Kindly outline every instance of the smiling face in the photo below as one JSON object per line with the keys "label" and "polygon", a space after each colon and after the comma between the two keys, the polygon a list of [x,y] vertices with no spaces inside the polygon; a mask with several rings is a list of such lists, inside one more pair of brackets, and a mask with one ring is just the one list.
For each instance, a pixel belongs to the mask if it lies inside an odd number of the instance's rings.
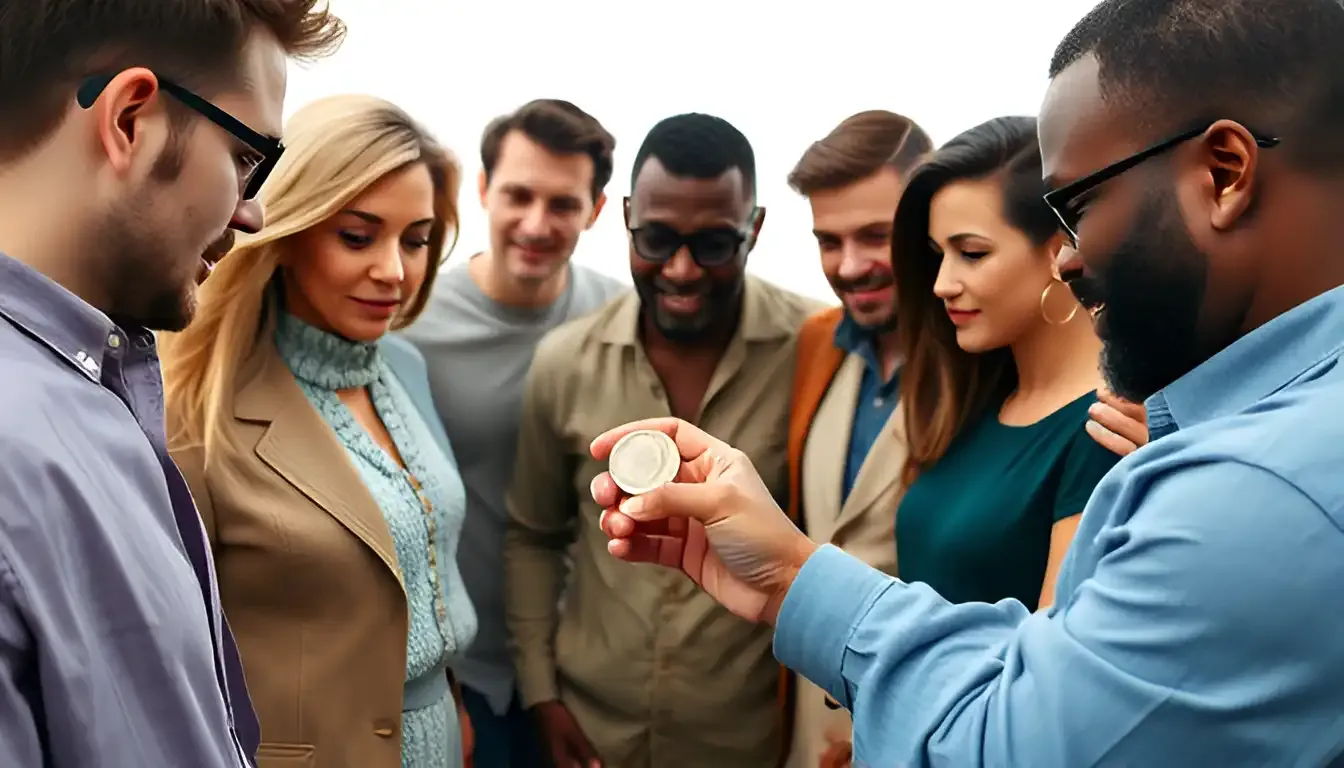
{"label": "smiling face", "polygon": [[841,188],[816,191],[808,196],[813,218],[813,231],[819,246],[823,272],[851,318],[862,327],[877,331],[889,330],[895,319],[896,294],[892,266],[891,241],[894,215],[904,185],[900,175],[894,168],[885,168],[870,176]]}
{"label": "smiling face", "polygon": [[[929,242],[940,261],[933,292],[942,301],[956,330],[957,343],[965,352],[980,353],[1008,346],[1045,323],[1041,307],[1042,292],[1052,283],[1052,246],[1036,246],[1024,232],[1008,223],[1003,212],[1003,191],[998,180],[957,180],[939,189],[931,199],[929,211]],[[1067,306],[1046,308],[1051,317],[1065,317],[1070,310]],[[1073,305],[1072,297],[1059,296],[1065,304]]]}
{"label": "smiling face", "polygon": [[286,310],[306,323],[353,341],[375,341],[387,332],[400,313],[412,304],[424,285],[431,255],[428,240],[434,218],[434,185],[428,168],[419,162],[393,172],[375,182],[332,217],[294,236],[282,263]]}
{"label": "smiling face", "polygon": [[566,267],[582,233],[592,225],[603,200],[593,200],[594,162],[584,153],[558,154],[550,151],[518,129],[507,134],[501,142],[498,159],[487,180],[484,172],[480,178],[482,204],[489,219],[491,250],[501,261],[510,279],[522,286],[534,287],[552,279]]}
{"label": "smiling face", "polygon": [[643,308],[663,336],[674,341],[694,341],[734,322],[744,283],[747,257],[762,222],[762,211],[756,211],[740,170],[734,167],[714,179],[683,178],[670,174],[656,158],[647,159],[634,184],[626,220],[631,230],[662,231],[669,237],[697,236],[706,242],[733,239],[736,253],[724,263],[707,267],[695,261],[688,246],[682,245],[665,262],[657,263],[640,256],[632,236],[630,251],[632,278]]}

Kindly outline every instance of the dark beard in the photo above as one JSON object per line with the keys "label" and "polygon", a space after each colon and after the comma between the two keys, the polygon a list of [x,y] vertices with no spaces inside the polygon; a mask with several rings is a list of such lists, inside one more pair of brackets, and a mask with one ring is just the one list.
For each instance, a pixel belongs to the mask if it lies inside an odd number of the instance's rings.
{"label": "dark beard", "polygon": [[[145,214],[171,194],[164,189],[181,174],[184,149],[181,132],[177,132],[154,163],[150,174],[152,186],[111,211],[103,229],[101,247],[105,255],[104,284],[108,287],[109,307],[104,308],[108,315],[117,317],[119,321],[158,331],[180,331],[188,325],[196,309],[194,287],[199,270],[199,257],[192,264],[185,263],[183,254],[173,252],[170,242],[178,240],[156,230],[153,221]],[[172,226],[189,226],[180,218],[172,221]]]}
{"label": "dark beard", "polygon": [[1110,389],[1124,399],[1140,403],[1198,366],[1206,359],[1198,335],[1198,320],[1204,297],[1209,258],[1199,251],[1182,222],[1173,189],[1146,192],[1129,234],[1094,271],[1094,275],[1070,283],[1085,306],[1103,305],[1098,318],[1097,331],[1103,342],[1101,369]]}
{"label": "dark beard", "polygon": [[713,335],[727,323],[734,322],[745,282],[741,279],[727,283],[710,283],[701,310],[692,316],[674,315],[662,310],[656,298],[661,294],[676,293],[675,288],[654,274],[650,276],[634,276],[634,284],[641,301],[642,310],[652,321],[659,334],[669,341],[682,344],[695,344]]}

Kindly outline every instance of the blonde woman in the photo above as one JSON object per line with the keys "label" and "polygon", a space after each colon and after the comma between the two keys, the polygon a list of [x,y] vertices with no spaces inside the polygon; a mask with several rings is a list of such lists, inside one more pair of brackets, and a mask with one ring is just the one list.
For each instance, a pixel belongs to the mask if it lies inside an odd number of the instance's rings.
{"label": "blonde woman", "polygon": [[317,101],[295,114],[286,129],[287,150],[261,194],[267,213],[265,229],[240,240],[200,287],[197,317],[188,329],[161,341],[171,450],[191,485],[214,550],[223,606],[235,631],[262,731],[259,767],[346,766],[361,768],[455,768],[464,764],[463,729],[445,663],[473,639],[477,621],[454,562],[466,499],[451,452],[432,410],[423,359],[386,333],[409,324],[421,311],[459,218],[456,203],[460,171],[454,160],[399,108],[373,97],[341,96]]}

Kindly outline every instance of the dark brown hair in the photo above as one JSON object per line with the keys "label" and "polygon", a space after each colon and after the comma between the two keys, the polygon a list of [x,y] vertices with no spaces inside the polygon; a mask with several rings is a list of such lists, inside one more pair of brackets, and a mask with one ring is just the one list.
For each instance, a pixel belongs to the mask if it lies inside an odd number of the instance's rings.
{"label": "dark brown hair", "polygon": [[0,18],[0,139],[0,160],[12,160],[29,152],[59,125],[82,78],[141,65],[188,86],[206,91],[233,84],[242,51],[251,34],[258,29],[271,33],[291,56],[314,59],[334,51],[345,36],[345,25],[316,0],[39,0],[6,0]]}
{"label": "dark brown hair", "polygon": [[502,143],[510,132],[519,131],[529,139],[555,155],[586,154],[592,161],[594,169],[591,195],[594,202],[599,198],[612,176],[615,139],[597,119],[570,102],[556,99],[538,99],[527,103],[512,113],[497,118],[488,125],[483,134],[481,145],[481,162],[488,181],[499,159]]}
{"label": "dark brown hair", "polygon": [[1003,117],[988,121],[955,137],[919,166],[909,178],[895,216],[892,241],[893,261],[897,291],[897,333],[908,356],[901,372],[901,392],[909,450],[901,479],[907,484],[942,458],[955,438],[968,424],[1002,402],[1019,384],[1011,351],[1005,348],[971,354],[958,347],[954,328],[943,304],[933,293],[940,262],[929,241],[929,214],[932,197],[942,188],[956,181],[994,179],[1000,183],[1004,219],[1041,247],[1058,232],[1058,221],[1043,199],[1042,164],[1034,117]]}
{"label": "dark brown hair", "polygon": [[807,196],[819,191],[844,187],[868,177],[885,167],[891,167],[904,175],[917,165],[919,161],[933,150],[932,141],[924,130],[910,118],[885,110],[871,110],[858,113],[844,120],[825,137],[811,144],[788,176],[788,185],[801,195]]}

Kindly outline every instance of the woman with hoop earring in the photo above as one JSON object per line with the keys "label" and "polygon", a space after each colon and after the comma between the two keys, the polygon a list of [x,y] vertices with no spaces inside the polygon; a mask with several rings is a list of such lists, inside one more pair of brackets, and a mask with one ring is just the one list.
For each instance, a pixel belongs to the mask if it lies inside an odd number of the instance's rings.
{"label": "woman with hoop earring", "polygon": [[896,214],[893,247],[898,299],[898,325],[908,356],[902,371],[902,395],[909,452],[903,475],[907,489],[897,512],[896,539],[899,578],[928,583],[951,601],[990,603],[1013,597],[1030,607],[1045,608],[1053,602],[1055,578],[1093,487],[1120,458],[1088,436],[1089,408],[1098,402],[1100,342],[1088,317],[1059,276],[1054,260],[1066,241],[1045,201],[1035,119],[1005,116],[972,128],[947,143],[911,176]]}
{"label": "woman with hoop earring", "polygon": [[[1105,392],[1099,373],[1100,343],[1089,320],[1054,266],[1065,239],[1054,214],[1043,200],[1042,166],[1034,117],[1008,117],[992,120],[953,138],[910,176],[896,213],[892,238],[893,266],[897,288],[897,330],[907,359],[900,371],[907,459],[901,475],[905,490],[895,514],[896,577],[928,584],[949,601],[992,603],[1012,597],[1035,610],[1047,609],[1053,601],[1056,577],[1091,491],[1122,455],[1147,440],[1140,406],[1130,405]],[[850,766],[853,745],[837,739],[821,757],[816,768]]]}

